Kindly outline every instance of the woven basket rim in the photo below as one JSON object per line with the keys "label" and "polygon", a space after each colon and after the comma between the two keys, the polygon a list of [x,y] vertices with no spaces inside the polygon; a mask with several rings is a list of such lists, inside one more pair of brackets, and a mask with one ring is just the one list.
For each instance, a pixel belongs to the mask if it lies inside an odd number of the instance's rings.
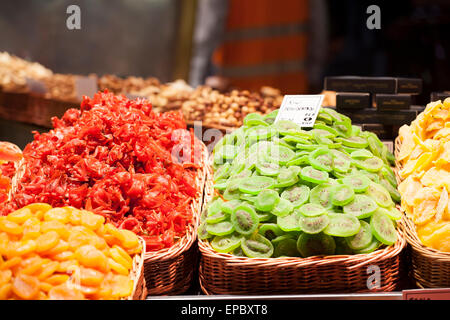
{"label": "woven basket rim", "polygon": [[[400,210],[403,212],[405,227],[405,231],[406,239],[408,243],[414,250],[423,255],[433,259],[447,261],[445,262],[450,262],[450,252],[443,252],[433,248],[423,245],[418,236],[415,225],[411,218],[408,217],[406,212],[402,209]],[[397,157],[401,147],[402,142],[399,136],[395,140],[395,151],[396,164],[394,172],[395,172],[397,179],[399,183],[403,181],[399,173],[399,172],[403,167],[401,163],[397,161]]]}
{"label": "woven basket rim", "polygon": [[150,261],[162,261],[175,258],[184,252],[190,249],[197,239],[197,231],[200,218],[203,201],[204,186],[206,177],[207,163],[209,156],[208,150],[204,143],[195,136],[195,140],[201,147],[201,161],[199,169],[197,170],[196,181],[198,192],[196,197],[191,202],[192,220],[188,225],[185,235],[178,240],[173,246],[156,251],[147,251],[144,257],[146,263]]}
{"label": "woven basket rim", "polygon": [[[278,267],[283,268],[287,267],[302,268],[308,266],[318,266],[338,264],[346,265],[350,269],[355,269],[370,263],[375,263],[382,260],[391,258],[399,254],[406,246],[406,241],[403,218],[397,222],[397,242],[392,246],[388,246],[382,249],[379,249],[367,254],[341,255],[323,256],[315,256],[304,258],[292,257],[253,258],[237,256],[226,253],[219,253],[212,248],[209,242],[199,239],[198,244],[201,254],[215,259],[219,259],[230,265],[235,264],[260,267],[264,266],[269,267]],[[204,205],[212,198],[214,193],[213,187],[211,183],[211,179],[207,179],[205,190]],[[208,175],[212,176],[212,166],[208,166]]]}
{"label": "woven basket rim", "polygon": [[[126,300],[136,300],[145,299],[146,295],[146,291],[145,280],[143,275],[144,265],[144,258],[146,249],[145,248],[145,242],[142,237],[138,236],[139,241],[142,247],[141,253],[134,256],[132,261],[133,265],[132,269],[130,272],[130,277],[133,281],[133,290],[131,295]],[[139,295],[138,288],[140,277],[143,281],[143,289],[142,287],[143,292]]]}

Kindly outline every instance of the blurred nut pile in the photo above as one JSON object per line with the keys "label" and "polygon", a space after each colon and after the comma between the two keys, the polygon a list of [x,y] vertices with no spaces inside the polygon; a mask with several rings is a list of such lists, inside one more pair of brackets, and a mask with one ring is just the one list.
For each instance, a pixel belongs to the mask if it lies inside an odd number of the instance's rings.
{"label": "blurred nut pile", "polygon": [[0,85],[5,91],[24,92],[28,92],[28,90],[26,78],[40,81],[46,79],[47,79],[53,75],[52,71],[38,63],[34,63],[27,61],[5,52],[0,52]]}
{"label": "blurred nut pile", "polygon": [[262,87],[259,93],[255,92],[233,90],[227,93],[222,93],[209,87],[203,86],[198,86],[192,93],[189,99],[183,103],[182,109],[185,119],[188,121],[202,120],[205,125],[219,125],[229,127],[238,127],[242,125],[244,117],[250,113],[255,113],[265,114],[280,107],[283,97],[277,89],[266,87]]}
{"label": "blurred nut pile", "polygon": [[44,98],[76,102],[77,100],[75,88],[75,80],[76,76],[69,74],[53,74],[52,76],[43,80],[44,83],[48,91],[47,91]]}

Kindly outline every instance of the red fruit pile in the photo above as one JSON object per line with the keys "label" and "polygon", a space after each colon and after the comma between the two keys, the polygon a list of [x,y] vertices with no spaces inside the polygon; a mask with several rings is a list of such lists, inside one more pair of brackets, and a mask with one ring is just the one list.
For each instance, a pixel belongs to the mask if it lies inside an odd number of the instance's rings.
{"label": "red fruit pile", "polygon": [[34,202],[45,202],[55,207],[68,206],[90,210],[103,216],[118,227],[131,230],[145,239],[147,244],[147,250],[157,250],[172,246],[177,239],[185,234],[186,228],[192,217],[190,205],[197,192],[195,180],[197,172],[200,147],[196,145],[193,132],[187,131],[181,112],[154,113],[151,104],[145,99],[130,100],[123,96],[116,96],[106,91],[97,93],[92,99],[85,97],[79,109],[68,109],[61,119],[52,118],[54,129],[47,133],[41,134],[35,132],[34,141],[27,145],[24,151],[26,167],[11,201],[0,210],[4,214]]}

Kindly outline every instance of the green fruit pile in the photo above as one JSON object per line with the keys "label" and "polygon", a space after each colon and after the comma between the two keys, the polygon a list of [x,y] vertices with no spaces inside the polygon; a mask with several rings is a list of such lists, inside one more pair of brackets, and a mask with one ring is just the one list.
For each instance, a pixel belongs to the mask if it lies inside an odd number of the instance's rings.
{"label": "green fruit pile", "polygon": [[285,120],[275,121],[278,110],[267,115],[249,114],[244,120],[244,125],[219,141],[213,150],[214,186],[218,195],[207,206],[202,215],[199,230],[199,239],[208,239],[215,251],[254,258],[262,258],[288,256],[303,256],[370,253],[383,245],[393,245],[397,238],[395,221],[401,219],[401,213],[394,207],[400,198],[394,173],[391,169],[394,157],[373,133],[361,131],[359,127],[352,125],[349,118],[329,108],[322,108],[319,112],[314,127],[303,129],[293,122]]}

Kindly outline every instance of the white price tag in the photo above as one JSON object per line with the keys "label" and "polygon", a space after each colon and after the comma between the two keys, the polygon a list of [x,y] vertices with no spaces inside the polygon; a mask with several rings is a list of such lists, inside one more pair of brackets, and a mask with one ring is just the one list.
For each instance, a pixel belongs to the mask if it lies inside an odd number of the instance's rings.
{"label": "white price tag", "polygon": [[292,121],[296,123],[302,127],[313,127],[318,113],[323,101],[324,95],[285,95],[284,97],[277,116],[275,122],[279,120],[288,120]]}

